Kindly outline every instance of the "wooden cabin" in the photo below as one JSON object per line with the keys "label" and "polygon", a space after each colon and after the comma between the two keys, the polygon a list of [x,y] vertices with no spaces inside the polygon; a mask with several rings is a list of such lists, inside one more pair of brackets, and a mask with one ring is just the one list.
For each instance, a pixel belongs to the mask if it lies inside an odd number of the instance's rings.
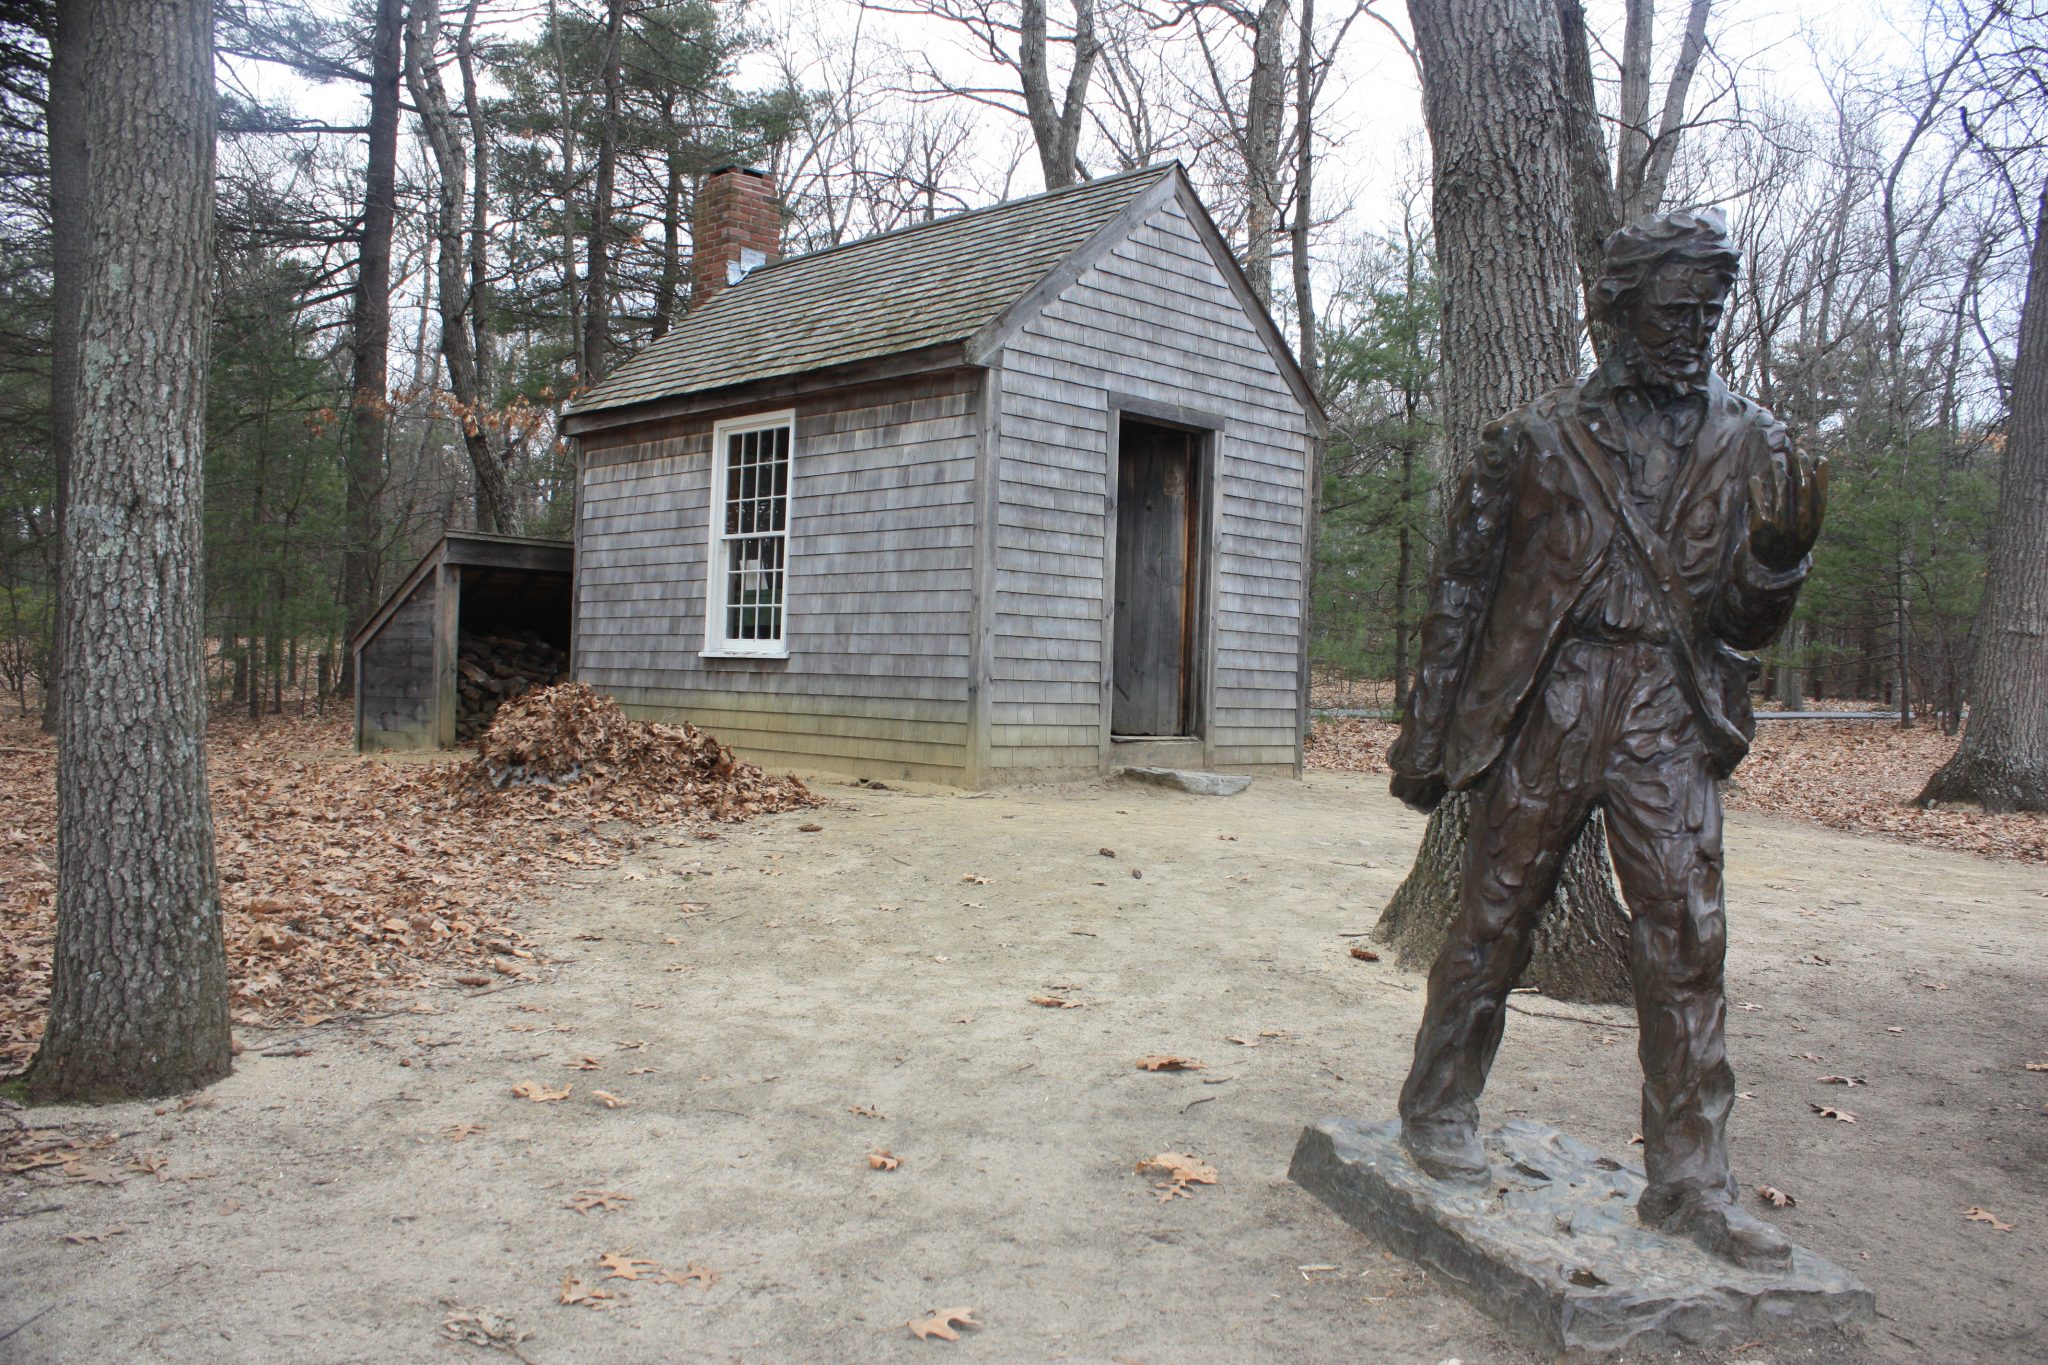
{"label": "wooden cabin", "polygon": [[710,178],[699,201],[696,305],[682,322],[572,404],[563,423],[579,450],[574,674],[644,718],[689,719],[762,762],[974,786],[1090,775],[1139,764],[1293,775],[1301,762],[1308,468],[1323,416],[1291,354],[1178,165],[1167,164],[968,212],[785,261],[774,259],[779,208],[768,176],[732,168]]}
{"label": "wooden cabin", "polygon": [[501,700],[542,679],[539,670],[525,665],[529,656],[565,655],[570,645],[572,545],[567,541],[450,531],[429,550],[350,641],[355,663],[355,740],[358,751],[451,747],[471,734]]}

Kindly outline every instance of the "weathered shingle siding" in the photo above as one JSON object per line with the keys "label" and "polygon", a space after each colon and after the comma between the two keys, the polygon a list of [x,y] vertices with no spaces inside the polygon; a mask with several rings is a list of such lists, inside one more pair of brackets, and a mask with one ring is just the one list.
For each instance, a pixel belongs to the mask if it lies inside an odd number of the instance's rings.
{"label": "weathered shingle siding", "polygon": [[595,435],[585,442],[579,546],[577,676],[642,715],[686,717],[749,753],[820,767],[937,776],[966,764],[975,474],[980,371],[957,371],[797,401],[790,523],[787,661],[703,660],[711,415]]}
{"label": "weathered shingle siding", "polygon": [[1108,517],[1110,393],[1115,392],[1227,417],[1220,438],[1220,493],[1212,520],[1214,557],[1207,760],[1223,766],[1291,765],[1295,760],[1307,426],[1301,405],[1180,204],[1169,201],[1023,326],[1000,356],[1000,451],[994,659],[990,704],[995,767],[1092,770],[1101,754],[1105,549],[1115,530]]}

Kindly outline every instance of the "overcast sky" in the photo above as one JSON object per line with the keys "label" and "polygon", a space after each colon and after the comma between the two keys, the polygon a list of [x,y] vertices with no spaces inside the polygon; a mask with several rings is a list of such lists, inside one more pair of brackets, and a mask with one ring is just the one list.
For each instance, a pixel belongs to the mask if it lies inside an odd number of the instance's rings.
{"label": "overcast sky", "polygon": [[[1426,161],[1419,92],[1412,66],[1397,40],[1377,24],[1363,19],[1352,26],[1318,122],[1327,150],[1318,170],[1320,212],[1343,212],[1333,231],[1341,236],[1379,229],[1399,219],[1398,190]],[[1695,96],[1726,84],[1728,69],[1735,70],[1747,98],[1763,94],[1782,100],[1818,103],[1823,94],[1815,74],[1817,62],[1894,68],[1912,63],[1924,4],[1909,0],[1718,0],[1709,29],[1714,55],[1694,83]],[[1000,84],[1003,74],[981,70],[944,23],[862,11],[854,0],[753,0],[748,13],[761,29],[776,36],[800,69],[826,50],[841,54],[857,30],[863,50],[882,60],[890,42],[927,55],[952,77]],[[231,76],[261,94],[289,99],[308,111],[345,124],[365,118],[361,89],[343,82],[317,88],[280,71],[237,62]],[[1038,169],[1021,125],[991,111],[980,155],[986,178],[976,197],[984,202],[1001,195],[1000,168],[1015,162],[1011,194],[1039,189]],[[531,25],[542,10],[541,0],[487,0],[484,13],[503,31]],[[1683,17],[1684,0],[1664,0],[1658,34],[1658,61],[1669,64]],[[1620,46],[1620,0],[1591,0],[1588,13],[1597,37]],[[742,65],[742,82],[762,86],[775,81],[780,59],[764,52]],[[1406,10],[1400,0],[1379,0],[1379,10],[1405,30]],[[305,0],[317,9],[344,10],[346,0]],[[1332,0],[1317,7],[1325,15],[1341,12]],[[1661,102],[1662,70],[1652,104]]]}

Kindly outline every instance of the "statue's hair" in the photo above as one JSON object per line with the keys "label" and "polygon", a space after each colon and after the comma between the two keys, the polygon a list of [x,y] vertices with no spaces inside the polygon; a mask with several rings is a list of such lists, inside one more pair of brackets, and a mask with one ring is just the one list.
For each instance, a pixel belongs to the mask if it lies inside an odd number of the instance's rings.
{"label": "statue's hair", "polygon": [[1719,274],[1731,285],[1738,272],[1741,254],[1728,235],[1725,213],[1715,207],[1692,210],[1677,210],[1646,215],[1609,235],[1604,241],[1601,271],[1597,287],[1602,302],[1612,315],[1641,288],[1655,269],[1671,261]]}

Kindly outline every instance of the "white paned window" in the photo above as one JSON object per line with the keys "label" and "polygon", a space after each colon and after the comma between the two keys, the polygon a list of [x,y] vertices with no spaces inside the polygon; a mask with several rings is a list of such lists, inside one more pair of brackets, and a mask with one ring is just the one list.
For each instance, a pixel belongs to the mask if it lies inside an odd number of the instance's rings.
{"label": "white paned window", "polygon": [[705,654],[714,656],[787,657],[787,550],[794,414],[785,410],[716,424],[713,433]]}

